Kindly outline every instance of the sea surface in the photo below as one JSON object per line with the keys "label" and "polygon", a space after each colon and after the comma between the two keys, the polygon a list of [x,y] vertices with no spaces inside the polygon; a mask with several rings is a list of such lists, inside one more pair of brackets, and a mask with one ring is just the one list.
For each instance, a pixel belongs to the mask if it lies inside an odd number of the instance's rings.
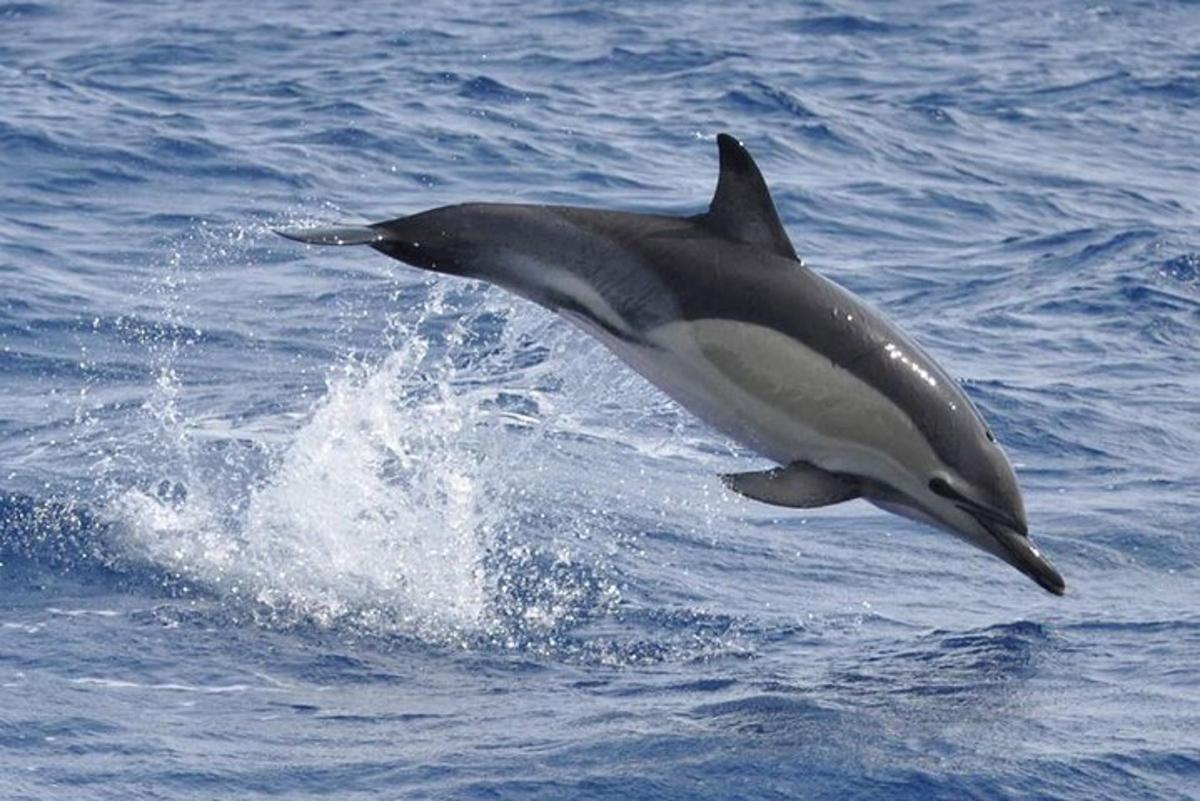
{"label": "sea surface", "polygon": [[[0,799],[1183,799],[1200,797],[1200,9],[1196,2],[616,2],[59,2],[0,2]],[[724,491],[716,475],[767,465],[694,419],[566,322],[490,286],[419,272],[363,248],[310,248],[274,236],[271,227],[385,219],[460,201],[542,202],[685,214],[704,210],[716,181],[716,133],[737,135],[757,157],[796,247],[810,266],[863,296],[918,338],[965,387],[1017,464],[1034,537],[1068,579],[1067,597],[1052,597],[1010,567],[947,535],[857,502],[802,512],[755,504]]]}

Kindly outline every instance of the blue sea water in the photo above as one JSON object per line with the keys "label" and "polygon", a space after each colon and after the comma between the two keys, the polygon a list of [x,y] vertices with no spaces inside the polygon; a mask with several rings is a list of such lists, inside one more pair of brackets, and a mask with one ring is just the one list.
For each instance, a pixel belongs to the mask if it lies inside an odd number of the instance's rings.
{"label": "blue sea water", "polygon": [[[297,3],[80,2],[0,3],[0,798],[1109,799],[1200,797],[1200,166],[1200,5],[1181,2],[684,2]],[[1052,598],[1008,566],[945,535],[856,503],[803,513],[757,505],[724,492],[715,475],[764,463],[708,430],[560,319],[491,287],[422,273],[363,249],[309,249],[273,236],[271,226],[382,219],[463,200],[550,202],[683,214],[704,209],[716,178],[715,134],[738,135],[758,158],[796,247],[810,265],[884,309],[959,377],[1017,463],[1034,536],[1068,579],[1069,595]]]}

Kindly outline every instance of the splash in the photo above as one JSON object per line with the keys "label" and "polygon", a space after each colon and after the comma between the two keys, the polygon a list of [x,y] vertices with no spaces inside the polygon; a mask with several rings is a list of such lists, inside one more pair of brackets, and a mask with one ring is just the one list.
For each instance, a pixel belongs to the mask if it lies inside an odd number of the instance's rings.
{"label": "splash", "polygon": [[[487,604],[482,561],[498,506],[488,500],[488,459],[481,453],[479,404],[455,396],[446,380],[414,386],[414,380],[429,377],[419,370],[429,347],[416,337],[374,369],[354,362],[339,367],[320,406],[271,463],[270,472],[240,498],[230,498],[229,488],[195,480],[200,471],[190,464],[185,484],[160,485],[154,493],[138,489],[124,491],[112,508],[123,525],[124,552],[282,616],[300,615],[326,627],[354,618],[410,628],[482,626]],[[177,437],[184,458],[201,459],[190,436]],[[177,394],[167,378],[163,403]],[[179,422],[173,413],[158,418],[169,427]]]}
{"label": "splash", "polygon": [[[187,259],[171,259],[158,298],[171,325],[147,344],[155,378],[135,444],[96,464],[110,477],[104,505],[111,566],[177,587],[196,588],[214,599],[221,619],[234,618],[277,629],[309,627],[383,642],[394,636],[465,647],[500,648],[534,656],[620,664],[727,652],[742,624],[730,624],[698,637],[674,617],[630,617],[630,560],[644,560],[642,531],[668,529],[710,540],[716,514],[705,497],[678,498],[668,483],[645,480],[646,464],[691,465],[711,449],[709,437],[635,375],[600,357],[601,350],[546,313],[511,304],[505,296],[473,285],[362,275],[338,278],[349,286],[307,338],[342,353],[323,365],[323,393],[279,400],[249,416],[233,405],[214,409],[213,394],[190,382],[195,362],[226,364],[203,349],[226,347],[231,359],[245,360],[244,342],[231,338],[197,339],[182,318],[204,291],[205,269],[228,261],[242,238],[214,236],[211,249],[189,246]],[[375,352],[337,343],[361,343],[366,320],[375,320]],[[630,434],[650,424],[657,433],[650,438]]]}
{"label": "splash", "polygon": [[[608,608],[620,595],[567,547],[530,541],[525,532],[540,503],[525,490],[547,463],[537,457],[556,412],[553,396],[559,385],[549,360],[561,331],[547,335],[548,316],[535,314],[513,323],[506,308],[490,305],[488,293],[442,285],[393,282],[390,295],[379,293],[393,311],[383,314],[383,353],[369,358],[348,349],[329,369],[320,399],[299,416],[285,406],[251,423],[218,420],[209,409],[190,407],[185,366],[194,346],[169,337],[148,343],[156,380],[145,408],[151,431],[137,468],[141,481],[116,480],[107,507],[116,561],[131,570],[147,568],[177,582],[196,585],[271,627],[306,625],[373,635],[403,634],[440,642],[486,639],[508,645],[577,621],[588,610]],[[161,302],[173,316],[186,305],[182,293],[201,278],[173,258],[161,288]],[[580,514],[558,520],[554,541],[592,538],[595,516]],[[351,339],[363,309],[342,308],[333,338]],[[193,251],[191,260],[203,265],[205,253]],[[229,257],[223,245],[212,258]]]}

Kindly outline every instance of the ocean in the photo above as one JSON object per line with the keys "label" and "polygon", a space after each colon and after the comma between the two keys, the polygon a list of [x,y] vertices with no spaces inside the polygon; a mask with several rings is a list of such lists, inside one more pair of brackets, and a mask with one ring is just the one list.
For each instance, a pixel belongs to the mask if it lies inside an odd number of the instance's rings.
{"label": "ocean", "polygon": [[[1200,4],[1174,1],[684,3],[541,0],[458,3],[0,2],[0,799],[1200,799],[1200,45]],[[562,319],[490,286],[418,271],[363,248],[308,248],[273,235],[271,228],[387,219],[458,201],[556,203],[682,215],[703,211],[714,189],[717,133],[735,134],[757,158],[797,250],[811,267],[857,293],[916,337],[961,382],[1017,465],[1033,536],[1068,580],[1062,599],[951,536],[855,502],[809,511],[764,506],[728,493],[716,476],[768,465],[699,422]]]}

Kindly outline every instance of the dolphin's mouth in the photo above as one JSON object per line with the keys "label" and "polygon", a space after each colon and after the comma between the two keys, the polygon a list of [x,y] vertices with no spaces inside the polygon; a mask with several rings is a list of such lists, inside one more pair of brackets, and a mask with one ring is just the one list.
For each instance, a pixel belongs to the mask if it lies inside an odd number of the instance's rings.
{"label": "dolphin's mouth", "polygon": [[1003,513],[970,498],[955,489],[942,478],[934,478],[929,483],[929,487],[935,494],[953,501],[959,509],[971,515],[986,528],[991,531],[990,525],[997,525],[1011,529],[1023,537],[1028,537],[1028,531],[1025,524],[1011,516]]}
{"label": "dolphin's mouth", "polygon": [[1047,591],[1060,596],[1065,594],[1065,581],[1062,576],[1040,552],[1026,534],[1014,527],[1002,524],[986,515],[979,514],[974,510],[960,507],[972,514],[979,523],[999,544],[1007,561]]}
{"label": "dolphin's mouth", "polygon": [[1012,517],[1001,513],[962,496],[962,503],[958,504],[959,508],[976,518],[984,527],[998,527],[1010,529],[1020,536],[1028,538],[1028,530],[1026,525]]}

